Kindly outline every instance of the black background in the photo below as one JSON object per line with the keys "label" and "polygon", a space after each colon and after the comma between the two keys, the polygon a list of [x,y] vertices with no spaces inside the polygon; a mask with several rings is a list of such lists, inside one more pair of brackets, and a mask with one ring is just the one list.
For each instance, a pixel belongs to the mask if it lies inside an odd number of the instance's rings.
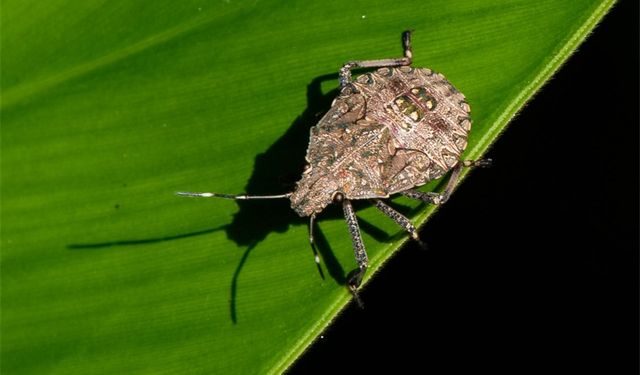
{"label": "black background", "polygon": [[475,170],[423,229],[421,236],[429,245],[427,252],[411,243],[394,256],[361,293],[365,309],[350,305],[290,370],[290,374],[379,372],[392,368],[399,372],[459,373],[483,370],[493,373],[521,373],[527,370],[570,373],[638,374],[638,242],[639,232],[638,137],[638,2],[624,1],[616,5],[590,37],[512,122],[487,155],[495,161],[492,168]]}

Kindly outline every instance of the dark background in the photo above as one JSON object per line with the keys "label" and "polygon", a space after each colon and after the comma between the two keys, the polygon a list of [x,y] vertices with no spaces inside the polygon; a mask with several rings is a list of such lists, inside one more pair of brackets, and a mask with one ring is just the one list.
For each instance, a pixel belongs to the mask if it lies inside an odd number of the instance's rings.
{"label": "dark background", "polygon": [[638,374],[638,286],[639,190],[638,5],[636,1],[621,1],[558,73],[526,106],[487,155],[495,161],[492,168],[475,170],[453,196],[423,228],[421,236],[429,245],[427,252],[412,243],[395,255],[361,293],[365,309],[350,305],[291,369],[290,374],[382,372],[386,367],[401,372],[462,373],[483,370],[493,373],[521,373],[527,370],[561,373]]}

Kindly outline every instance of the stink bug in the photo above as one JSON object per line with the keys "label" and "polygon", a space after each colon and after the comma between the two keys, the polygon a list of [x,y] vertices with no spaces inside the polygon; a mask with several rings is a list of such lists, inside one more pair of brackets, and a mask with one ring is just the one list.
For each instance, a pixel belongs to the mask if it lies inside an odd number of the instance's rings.
{"label": "stink bug", "polygon": [[[292,208],[302,217],[309,217],[309,240],[314,251],[314,219],[332,202],[342,206],[351,237],[358,268],[351,272],[348,279],[349,288],[355,297],[368,265],[368,258],[351,200],[367,199],[405,230],[414,239],[419,241],[417,230],[410,220],[382,201],[395,193],[436,205],[446,202],[454,188],[463,167],[487,165],[491,160],[460,160],[461,155],[467,145],[467,136],[471,128],[470,109],[463,94],[456,90],[442,75],[427,68],[412,68],[411,31],[405,31],[402,35],[404,57],[400,58],[346,62],[339,71],[340,92],[329,110],[311,130],[306,159],[307,165],[294,191],[283,194],[261,196],[224,194],[207,192],[178,192],[180,196],[222,198],[238,200],[289,198]],[[445,175],[449,170],[453,172],[443,193],[423,192],[413,189]],[[353,81],[351,71],[355,68],[380,68],[375,71],[362,74]]]}

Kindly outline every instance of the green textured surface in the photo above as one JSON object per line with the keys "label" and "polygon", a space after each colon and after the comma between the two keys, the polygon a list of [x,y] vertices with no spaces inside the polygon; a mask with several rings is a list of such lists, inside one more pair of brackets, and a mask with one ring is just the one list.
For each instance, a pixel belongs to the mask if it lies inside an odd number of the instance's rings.
{"label": "green textured surface", "polygon": [[[326,279],[320,278],[308,247],[306,222],[290,211],[286,201],[234,203],[230,201],[180,198],[172,194],[177,190],[266,193],[282,193],[287,177],[300,171],[310,127],[330,101],[337,83],[334,73],[346,60],[394,57],[401,55],[400,32],[414,28],[414,66],[426,66],[445,74],[468,98],[475,123],[465,157],[478,158],[494,141],[510,119],[580,43],[614,2],[610,1],[373,1],[308,3],[304,1],[217,2],[189,1],[84,2],[5,0],[2,5],[1,192],[2,372],[7,374],[216,373],[278,373],[286,368],[351,298],[344,286],[345,275],[355,266],[346,227],[335,208],[320,218],[320,245]],[[357,205],[371,262],[367,280],[407,238],[390,221],[370,207]],[[393,200],[421,224],[434,210],[401,198]],[[307,93],[308,84],[326,94]]]}

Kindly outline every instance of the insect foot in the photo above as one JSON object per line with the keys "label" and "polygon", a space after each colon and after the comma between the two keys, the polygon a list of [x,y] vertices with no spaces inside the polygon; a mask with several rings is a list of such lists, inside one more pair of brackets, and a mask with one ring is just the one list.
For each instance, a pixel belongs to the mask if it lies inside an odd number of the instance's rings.
{"label": "insect foot", "polygon": [[[357,268],[349,274],[347,286],[360,304],[357,292],[363,281],[368,265],[368,257],[351,201],[368,199],[384,214],[394,221],[416,241],[420,241],[415,227],[411,221],[382,201],[398,194],[439,206],[448,200],[456,185],[462,170],[467,167],[483,167],[489,165],[490,159],[461,160],[461,156],[467,146],[468,135],[471,130],[470,108],[465,98],[443,75],[426,68],[412,67],[411,31],[405,31],[402,35],[403,57],[372,60],[348,61],[339,71],[340,92],[326,114],[311,129],[305,161],[307,165],[293,192],[282,194],[260,196],[181,192],[182,196],[241,200],[260,199],[289,199],[292,209],[302,217],[309,217],[309,241],[315,253],[313,230],[315,218],[330,204],[342,205],[353,248]],[[449,181],[443,192],[422,192],[415,189],[450,173]],[[352,70],[360,68],[377,68],[353,77]]]}
{"label": "insect foot", "polygon": [[483,159],[471,160],[466,160],[462,161],[465,167],[475,167],[484,168],[491,167],[493,160],[489,158],[488,158]]}

